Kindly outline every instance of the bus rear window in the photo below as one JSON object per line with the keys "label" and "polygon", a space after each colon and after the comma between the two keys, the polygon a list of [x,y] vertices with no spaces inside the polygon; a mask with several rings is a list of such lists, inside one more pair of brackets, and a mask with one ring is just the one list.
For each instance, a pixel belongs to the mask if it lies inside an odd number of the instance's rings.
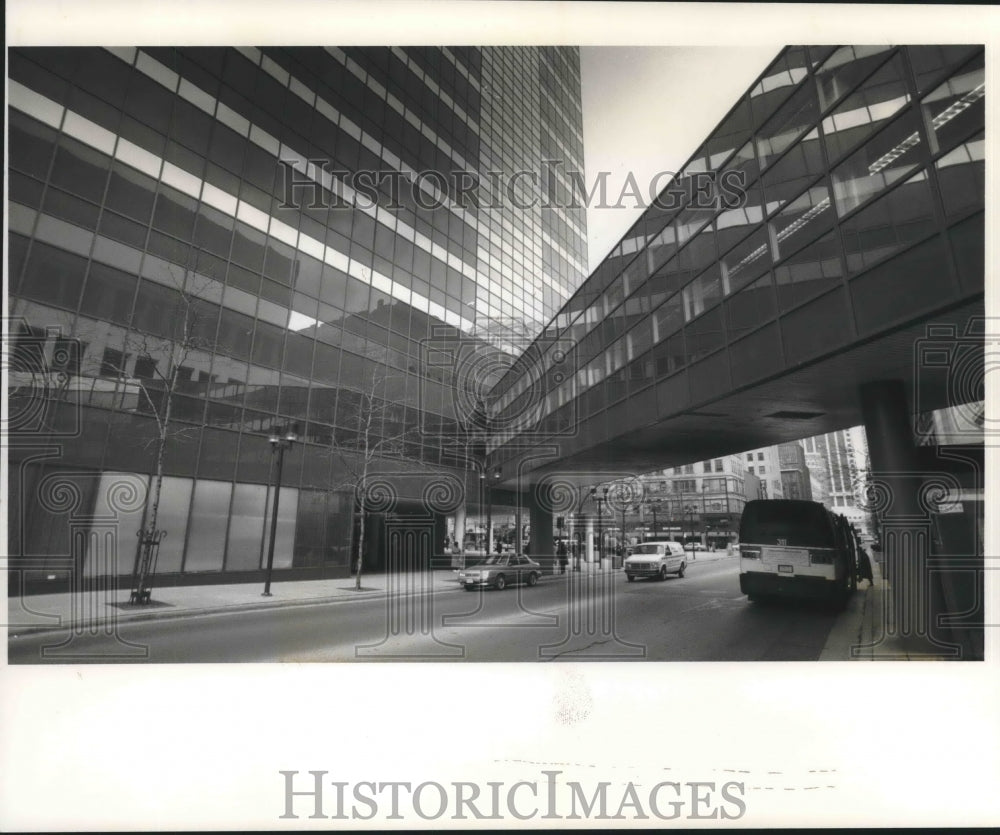
{"label": "bus rear window", "polygon": [[836,543],[829,517],[823,506],[814,503],[776,500],[748,502],[742,514],[739,537],[742,544],[780,544],[801,547],[835,547]]}

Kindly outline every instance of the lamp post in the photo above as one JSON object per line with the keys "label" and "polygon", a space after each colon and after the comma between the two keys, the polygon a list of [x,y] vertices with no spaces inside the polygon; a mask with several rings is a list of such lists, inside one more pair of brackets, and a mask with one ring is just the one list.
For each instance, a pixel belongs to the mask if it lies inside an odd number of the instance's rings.
{"label": "lamp post", "polygon": [[695,505],[691,504],[685,507],[688,517],[688,536],[694,536],[694,515],[697,508]]}
{"label": "lamp post", "polygon": [[486,471],[480,474],[480,479],[485,481],[485,487],[487,503],[486,534],[485,551],[486,556],[490,555],[492,548],[492,490],[493,482],[499,480],[501,474],[499,469],[493,469],[488,472],[490,478],[486,479]]}
{"label": "lamp post", "polygon": [[270,591],[276,536],[280,490],[284,454],[286,450],[291,448],[297,440],[297,423],[280,433],[274,433],[269,438],[273,455],[277,451],[278,461],[274,489],[274,495],[272,507],[271,522],[265,582],[265,586],[262,596],[272,596]]}
{"label": "lamp post", "polygon": [[609,487],[605,486],[601,490],[602,495],[599,495],[596,487],[591,487],[590,491],[592,499],[596,502],[598,510],[598,553],[599,561],[603,561],[604,557],[604,542],[602,518],[603,507],[603,503],[607,501]]}
{"label": "lamp post", "polygon": [[657,540],[657,504],[658,503],[654,502],[650,504],[653,520],[653,540]]}
{"label": "lamp post", "polygon": [[707,520],[707,508],[706,497],[708,486],[708,480],[704,480],[702,484],[702,514],[701,518],[702,534],[704,541],[702,544],[707,549],[708,545]]}

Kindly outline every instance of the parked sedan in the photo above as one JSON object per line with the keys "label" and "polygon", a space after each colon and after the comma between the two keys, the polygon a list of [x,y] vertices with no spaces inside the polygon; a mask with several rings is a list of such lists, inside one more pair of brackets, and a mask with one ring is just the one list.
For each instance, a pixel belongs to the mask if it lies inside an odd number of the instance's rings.
{"label": "parked sedan", "polygon": [[482,563],[459,571],[458,580],[468,592],[477,587],[490,587],[501,590],[510,584],[523,582],[532,587],[539,581],[542,570],[541,565],[525,556],[504,553],[492,555]]}

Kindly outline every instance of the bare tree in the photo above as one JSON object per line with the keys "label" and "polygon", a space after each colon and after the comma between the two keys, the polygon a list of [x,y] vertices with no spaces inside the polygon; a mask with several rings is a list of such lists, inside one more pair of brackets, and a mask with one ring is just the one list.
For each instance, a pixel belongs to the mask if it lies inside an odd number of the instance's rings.
{"label": "bare tree", "polygon": [[189,272],[185,281],[170,265],[171,285],[158,285],[167,296],[153,333],[134,330],[124,332],[118,349],[106,348],[101,358],[92,358],[101,365],[96,378],[114,380],[112,391],[108,393],[120,411],[152,416],[155,432],[142,445],[153,452],[150,470],[152,484],[147,499],[143,528],[140,534],[133,576],[133,601],[148,602],[155,554],[164,533],[157,529],[164,475],[164,461],[171,442],[197,433],[204,424],[199,413],[194,424],[184,419],[178,396],[197,386],[191,378],[199,361],[207,366],[212,351],[216,349],[214,306],[208,303],[208,297],[218,293],[219,284],[212,279]]}
{"label": "bare tree", "polygon": [[384,351],[371,351],[365,358],[363,373],[352,389],[340,389],[338,408],[341,427],[335,430],[330,443],[330,450],[342,464],[344,477],[330,486],[332,490],[350,488],[354,495],[361,519],[356,547],[355,589],[360,591],[365,553],[365,517],[370,508],[380,506],[380,497],[372,492],[379,462],[387,460],[422,464],[418,454],[410,450],[415,438],[415,429],[406,425],[403,405],[391,397],[390,384],[397,377],[386,368]]}

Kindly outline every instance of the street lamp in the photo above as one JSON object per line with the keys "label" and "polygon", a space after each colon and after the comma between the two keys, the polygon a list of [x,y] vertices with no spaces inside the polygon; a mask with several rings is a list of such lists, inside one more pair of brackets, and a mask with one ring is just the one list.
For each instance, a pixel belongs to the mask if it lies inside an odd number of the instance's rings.
{"label": "street lamp", "polygon": [[284,454],[286,450],[291,448],[297,440],[298,424],[294,424],[282,433],[273,433],[269,438],[273,455],[276,451],[278,455],[277,471],[274,487],[274,495],[272,507],[271,522],[265,583],[265,588],[261,596],[272,596],[270,590],[276,535],[281,480]]}
{"label": "street lamp", "polygon": [[694,515],[697,508],[692,504],[685,507],[688,517],[688,535],[689,537],[694,535]]}
{"label": "street lamp", "polygon": [[593,500],[596,502],[598,510],[598,554],[599,560],[603,561],[604,557],[604,541],[602,519],[603,503],[607,501],[609,489],[606,485],[602,489],[602,495],[598,495],[597,487],[591,487],[590,493]]}
{"label": "street lamp", "polygon": [[707,479],[702,481],[702,511],[701,522],[703,531],[702,535],[704,540],[703,545],[707,548],[708,544],[707,519],[707,514],[706,493],[709,485]]}
{"label": "street lamp", "polygon": [[485,488],[487,504],[486,532],[485,553],[487,557],[492,549],[492,490],[493,482],[498,481],[501,476],[501,472],[499,468],[495,468],[489,471],[489,480],[487,480],[485,471],[479,474],[481,481],[485,481]]}

